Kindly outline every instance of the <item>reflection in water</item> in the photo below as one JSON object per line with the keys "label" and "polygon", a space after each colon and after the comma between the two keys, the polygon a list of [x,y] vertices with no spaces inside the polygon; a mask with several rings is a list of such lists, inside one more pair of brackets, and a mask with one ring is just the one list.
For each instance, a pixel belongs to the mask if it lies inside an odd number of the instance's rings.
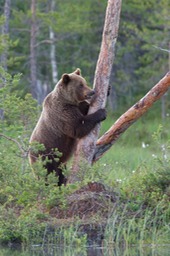
{"label": "reflection in water", "polygon": [[42,248],[38,246],[34,246],[28,251],[24,251],[5,248],[0,248],[0,256],[169,256],[170,254],[170,245],[165,245],[163,246],[148,246],[137,248],[138,247],[124,248],[97,248],[92,247],[86,248],[73,248],[69,247],[65,248],[52,246],[47,247],[43,249]]}

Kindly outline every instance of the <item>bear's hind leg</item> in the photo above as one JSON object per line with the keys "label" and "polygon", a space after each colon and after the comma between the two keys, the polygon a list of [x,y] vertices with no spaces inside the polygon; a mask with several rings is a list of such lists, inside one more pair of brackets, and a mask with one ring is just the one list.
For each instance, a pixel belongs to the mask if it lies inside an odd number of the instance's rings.
{"label": "bear's hind leg", "polygon": [[63,168],[59,167],[59,163],[54,160],[51,161],[53,162],[49,162],[45,164],[45,168],[47,169],[47,181],[48,179],[48,175],[51,173],[55,172],[56,176],[57,178],[58,176],[58,186],[61,186],[62,184],[66,185],[67,180],[63,173],[62,169]]}

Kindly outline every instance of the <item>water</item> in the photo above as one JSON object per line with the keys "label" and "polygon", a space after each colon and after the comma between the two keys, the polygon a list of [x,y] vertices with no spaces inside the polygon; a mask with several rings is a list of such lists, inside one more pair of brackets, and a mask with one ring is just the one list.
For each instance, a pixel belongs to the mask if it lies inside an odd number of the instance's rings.
{"label": "water", "polygon": [[0,256],[170,256],[170,245],[156,245],[152,246],[147,245],[147,246],[140,247],[120,248],[103,248],[99,247],[77,248],[65,247],[67,248],[51,246],[47,248],[43,248],[39,246],[32,246],[29,251],[27,249],[26,251],[22,250],[12,249],[1,247],[0,248]]}

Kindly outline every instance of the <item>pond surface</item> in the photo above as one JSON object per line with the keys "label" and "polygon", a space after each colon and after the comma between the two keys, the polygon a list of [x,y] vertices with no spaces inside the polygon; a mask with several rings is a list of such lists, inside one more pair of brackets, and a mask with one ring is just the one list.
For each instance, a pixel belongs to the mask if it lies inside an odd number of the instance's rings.
{"label": "pond surface", "polygon": [[39,246],[32,246],[29,251],[25,251],[0,247],[0,256],[170,256],[170,245],[155,245],[153,246],[136,247],[124,248],[97,248],[92,247],[86,248],[72,248],[70,247],[64,248],[52,246],[43,249]]}

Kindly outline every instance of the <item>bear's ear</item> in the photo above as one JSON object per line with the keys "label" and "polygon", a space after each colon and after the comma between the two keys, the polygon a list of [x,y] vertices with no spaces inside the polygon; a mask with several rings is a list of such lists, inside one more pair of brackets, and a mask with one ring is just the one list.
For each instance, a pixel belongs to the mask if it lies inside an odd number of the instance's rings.
{"label": "bear's ear", "polygon": [[81,70],[78,68],[77,68],[74,73],[81,76]]}
{"label": "bear's ear", "polygon": [[62,81],[64,84],[68,84],[70,80],[71,80],[69,75],[67,74],[63,74],[62,77]]}

